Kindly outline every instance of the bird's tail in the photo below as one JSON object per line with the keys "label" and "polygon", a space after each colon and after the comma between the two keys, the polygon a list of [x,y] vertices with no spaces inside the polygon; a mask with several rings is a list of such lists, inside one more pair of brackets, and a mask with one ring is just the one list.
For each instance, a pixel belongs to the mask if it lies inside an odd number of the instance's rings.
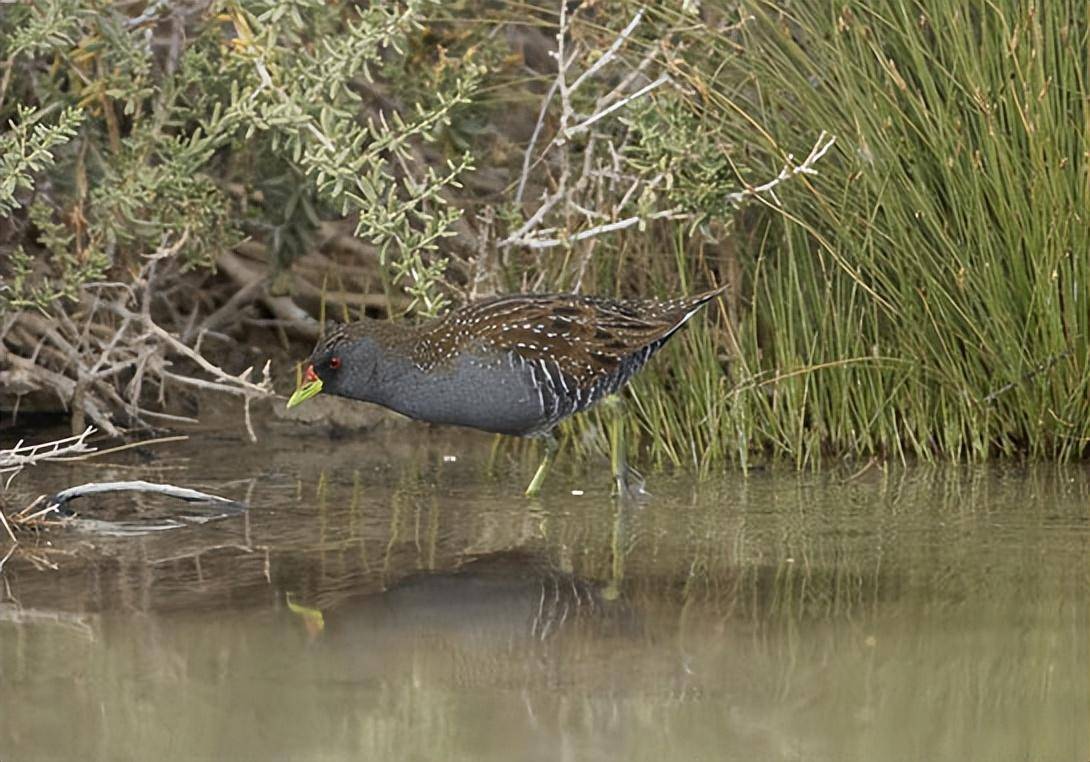
{"label": "bird's tail", "polygon": [[705,305],[725,292],[729,285],[725,284],[716,288],[694,295],[673,300],[672,303],[677,305],[677,309],[680,314],[679,318],[673,330],[677,330]]}

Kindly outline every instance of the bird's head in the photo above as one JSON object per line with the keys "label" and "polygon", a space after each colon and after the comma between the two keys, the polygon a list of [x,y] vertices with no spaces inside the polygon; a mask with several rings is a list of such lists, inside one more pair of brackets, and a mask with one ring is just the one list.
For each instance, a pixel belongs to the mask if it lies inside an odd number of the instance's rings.
{"label": "bird's head", "polygon": [[302,382],[291,396],[287,404],[287,408],[293,408],[310,398],[325,390],[330,393],[335,383],[335,377],[342,366],[342,359],[337,353],[328,353],[328,356],[318,358],[312,357],[304,372]]}
{"label": "bird's head", "polygon": [[355,399],[368,400],[370,396],[368,385],[373,376],[380,352],[374,334],[376,329],[380,330],[379,321],[365,320],[355,323],[337,326],[319,343],[308,360],[301,383],[289,399],[286,407],[293,408],[321,392]]}

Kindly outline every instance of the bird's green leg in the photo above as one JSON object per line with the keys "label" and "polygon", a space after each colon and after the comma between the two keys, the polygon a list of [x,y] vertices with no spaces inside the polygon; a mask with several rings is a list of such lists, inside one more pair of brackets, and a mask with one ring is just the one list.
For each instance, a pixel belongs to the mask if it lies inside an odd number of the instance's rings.
{"label": "bird's green leg", "polygon": [[553,434],[550,433],[545,436],[545,455],[525,493],[526,497],[536,497],[539,493],[547,473],[558,449],[558,442]]}
{"label": "bird's green leg", "polygon": [[613,495],[618,497],[637,496],[643,493],[643,480],[640,474],[627,464],[627,440],[625,434],[625,406],[623,398],[619,395],[611,395],[603,401],[604,406],[609,412],[611,470],[614,481]]}
{"label": "bird's green leg", "polygon": [[610,412],[609,428],[611,471],[615,482],[613,491],[615,495],[624,494],[624,472],[627,467],[624,449],[625,445],[624,426],[625,428],[623,399],[618,395],[612,395],[604,400],[605,408]]}

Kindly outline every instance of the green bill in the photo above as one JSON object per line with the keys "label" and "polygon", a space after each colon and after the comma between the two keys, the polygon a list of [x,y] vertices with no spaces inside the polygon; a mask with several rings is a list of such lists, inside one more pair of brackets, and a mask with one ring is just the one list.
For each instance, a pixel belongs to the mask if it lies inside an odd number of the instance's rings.
{"label": "green bill", "polygon": [[287,408],[292,408],[298,405],[319,393],[322,389],[322,382],[320,379],[305,383],[297,388],[290,398],[287,403]]}

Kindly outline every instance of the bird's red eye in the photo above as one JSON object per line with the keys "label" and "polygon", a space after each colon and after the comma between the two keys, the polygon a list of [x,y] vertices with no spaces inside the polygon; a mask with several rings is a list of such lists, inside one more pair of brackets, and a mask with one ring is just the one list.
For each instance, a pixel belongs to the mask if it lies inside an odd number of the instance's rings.
{"label": "bird's red eye", "polygon": [[339,368],[341,364],[341,360],[338,356],[334,356],[330,358],[329,363],[330,368],[335,369]]}

